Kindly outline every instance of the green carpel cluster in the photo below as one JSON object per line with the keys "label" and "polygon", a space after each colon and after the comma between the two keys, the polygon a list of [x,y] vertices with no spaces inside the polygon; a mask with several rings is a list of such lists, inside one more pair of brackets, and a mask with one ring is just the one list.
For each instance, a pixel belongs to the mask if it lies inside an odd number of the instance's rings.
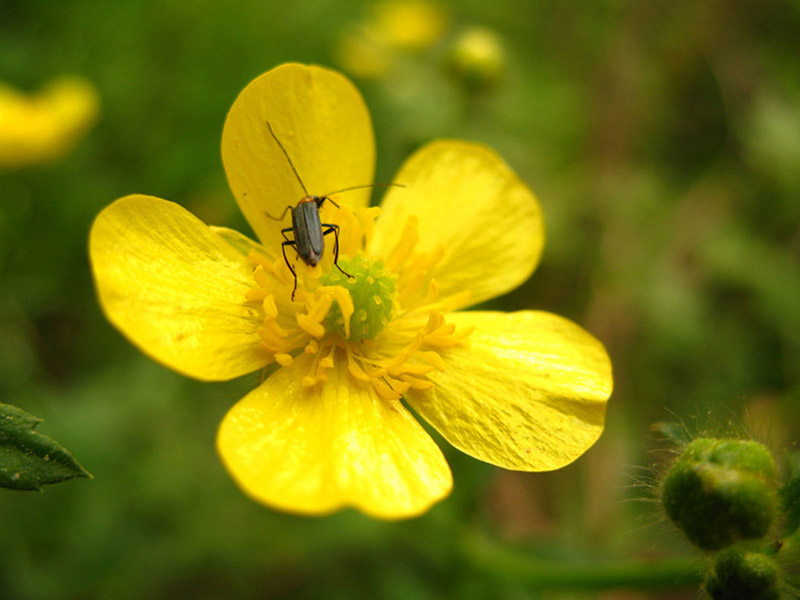
{"label": "green carpel cluster", "polygon": [[344,317],[338,304],[334,303],[325,320],[325,328],[349,340],[374,339],[390,320],[394,302],[395,284],[394,278],[384,270],[382,260],[370,260],[359,254],[352,258],[340,257],[338,264],[349,277],[334,267],[320,279],[321,283],[327,286],[343,286],[349,291],[354,307],[354,312],[350,319],[350,336],[346,337]]}

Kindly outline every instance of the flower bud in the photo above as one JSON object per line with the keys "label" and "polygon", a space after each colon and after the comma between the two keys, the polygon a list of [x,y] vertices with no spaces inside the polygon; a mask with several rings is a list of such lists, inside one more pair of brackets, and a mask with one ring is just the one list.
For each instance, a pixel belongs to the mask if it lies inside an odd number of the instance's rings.
{"label": "flower bud", "polygon": [[669,518],[696,545],[705,550],[720,550],[739,540],[757,539],[765,536],[775,520],[776,510],[776,469],[772,456],[762,444],[752,441],[724,439],[699,438],[690,443],[668,472],[662,487],[662,503]]}
{"label": "flower bud", "polygon": [[490,88],[497,84],[502,77],[505,69],[505,60],[504,51],[499,38],[494,32],[482,27],[473,27],[461,33],[454,43],[449,54],[449,63],[454,73],[470,88]]}
{"label": "flower bud", "polygon": [[706,575],[705,588],[712,600],[778,600],[780,596],[780,575],[778,566],[771,558],[758,553],[735,550],[727,550],[716,557],[715,563],[711,571]]}

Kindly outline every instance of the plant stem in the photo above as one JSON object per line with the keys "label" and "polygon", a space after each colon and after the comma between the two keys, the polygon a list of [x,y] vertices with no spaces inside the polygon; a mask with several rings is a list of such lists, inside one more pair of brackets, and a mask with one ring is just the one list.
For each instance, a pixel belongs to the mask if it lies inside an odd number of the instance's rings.
{"label": "plant stem", "polygon": [[554,588],[579,590],[676,588],[696,586],[701,582],[704,568],[702,560],[681,558],[616,562],[606,561],[571,563],[558,559],[542,559],[526,553],[520,549],[505,547],[480,534],[473,533],[464,537],[462,545],[463,558],[470,567],[504,580],[523,584],[532,589]]}

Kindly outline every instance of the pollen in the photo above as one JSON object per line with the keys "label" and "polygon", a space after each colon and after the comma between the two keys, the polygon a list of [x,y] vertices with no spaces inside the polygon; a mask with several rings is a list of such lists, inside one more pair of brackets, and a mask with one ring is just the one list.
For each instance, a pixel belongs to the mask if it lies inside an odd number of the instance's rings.
{"label": "pollen", "polygon": [[387,401],[396,401],[410,389],[424,390],[433,387],[426,374],[446,367],[443,356],[449,349],[468,342],[471,328],[459,328],[447,321],[446,313],[465,304],[470,297],[467,291],[443,297],[433,274],[443,255],[442,248],[426,253],[418,251],[417,219],[409,218],[395,248],[384,257],[373,257],[363,254],[378,211],[372,207],[356,213],[342,205],[342,251],[335,265],[331,259],[305,273],[305,266],[298,264],[298,285],[294,301],[291,296],[294,279],[281,258],[272,259],[264,252],[252,250],[249,257],[253,268],[254,287],[247,292],[245,300],[258,307],[263,317],[263,324],[258,330],[262,346],[281,368],[294,368],[299,364],[294,359],[303,354],[311,355],[311,363],[300,375],[302,386],[311,391],[322,385],[329,385],[329,373],[336,369],[340,374],[330,381],[341,381],[341,374],[355,382],[370,386],[378,397]]}

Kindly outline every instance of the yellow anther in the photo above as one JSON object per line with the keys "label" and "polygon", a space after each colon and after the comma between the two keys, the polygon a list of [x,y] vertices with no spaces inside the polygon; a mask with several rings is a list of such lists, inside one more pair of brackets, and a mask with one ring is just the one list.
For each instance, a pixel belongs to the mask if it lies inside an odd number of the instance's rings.
{"label": "yellow anther", "polygon": [[350,319],[354,312],[354,305],[349,291],[344,286],[321,286],[317,291],[326,295],[336,301],[342,314],[344,322],[345,338],[349,340],[350,332]]}
{"label": "yellow anther", "polygon": [[446,364],[439,354],[434,351],[421,351],[416,353],[415,357],[416,356],[434,366],[436,369],[443,370],[446,368]]}
{"label": "yellow anther", "polygon": [[254,266],[260,266],[266,269],[271,268],[272,262],[264,255],[252,248],[248,254],[248,259],[250,263]]}
{"label": "yellow anther", "polygon": [[280,340],[276,340],[264,327],[259,327],[257,332],[262,341],[262,344],[267,351],[274,354],[282,351],[285,349]]}
{"label": "yellow anther", "polygon": [[308,312],[308,317],[309,319],[318,323],[322,321],[328,313],[334,299],[329,295],[325,294],[318,297]]}
{"label": "yellow anther", "polygon": [[274,356],[276,361],[283,367],[290,365],[293,361],[293,357],[291,355],[284,353],[276,353]]}
{"label": "yellow anther", "polygon": [[444,321],[444,316],[438,311],[431,311],[429,315],[428,321],[425,327],[425,333],[428,334],[432,333],[441,326]]}
{"label": "yellow anther", "polygon": [[387,400],[396,400],[400,398],[400,394],[391,389],[388,385],[383,382],[379,380],[375,380],[377,381],[373,381],[373,387],[378,395],[380,397]]}
{"label": "yellow anther", "polygon": [[300,384],[304,387],[312,387],[318,383],[318,382],[317,378],[310,376],[304,376]]}
{"label": "yellow anther", "polygon": [[289,332],[285,329],[281,327],[273,320],[269,320],[265,319],[264,324],[265,327],[270,333],[279,338],[284,338],[288,337]]}
{"label": "yellow anther", "polygon": [[263,307],[266,317],[274,319],[278,317],[279,312],[275,300],[274,296],[271,294],[267,294],[264,298],[263,303]]}
{"label": "yellow anther", "polygon": [[387,375],[387,371],[383,368],[374,368],[376,369],[369,370],[368,373],[371,378],[378,378],[383,377]]}
{"label": "yellow anther", "polygon": [[304,349],[304,352],[310,354],[316,354],[320,348],[316,339],[310,339]]}
{"label": "yellow anther", "polygon": [[435,279],[431,279],[429,283],[429,287],[428,292],[426,296],[423,301],[423,304],[428,304],[434,301],[438,298],[439,294],[439,285]]}
{"label": "yellow anther", "polygon": [[412,389],[421,390],[429,389],[433,387],[433,383],[427,380],[422,379],[418,378],[408,375],[402,375],[402,381],[406,382]]}
{"label": "yellow anther", "polygon": [[409,389],[410,385],[408,382],[402,381],[398,379],[392,378],[387,378],[387,384],[392,389],[399,394],[403,394]]}
{"label": "yellow anther", "polygon": [[248,289],[245,293],[246,299],[251,302],[262,302],[265,297],[268,293],[264,289],[259,287],[259,288]]}
{"label": "yellow anther", "polygon": [[405,373],[415,375],[420,375],[428,373],[434,370],[436,368],[429,364],[421,364],[409,363],[407,362],[403,364],[402,369]]}
{"label": "yellow anther", "polygon": [[325,329],[322,324],[309,318],[308,315],[300,313],[296,315],[296,320],[300,328],[311,336],[320,339],[325,333]]}
{"label": "yellow anther", "polygon": [[361,381],[367,382],[370,381],[370,378],[358,365],[354,360],[348,360],[348,370],[353,377]]}
{"label": "yellow anther", "polygon": [[263,288],[267,288],[270,286],[270,282],[269,278],[262,265],[259,264],[254,271],[253,274],[254,279],[257,284],[258,285]]}
{"label": "yellow anther", "polygon": [[348,370],[354,378],[363,381],[369,381],[370,378],[364,370],[359,366],[353,353],[351,349],[347,346],[345,346],[348,364]]}

